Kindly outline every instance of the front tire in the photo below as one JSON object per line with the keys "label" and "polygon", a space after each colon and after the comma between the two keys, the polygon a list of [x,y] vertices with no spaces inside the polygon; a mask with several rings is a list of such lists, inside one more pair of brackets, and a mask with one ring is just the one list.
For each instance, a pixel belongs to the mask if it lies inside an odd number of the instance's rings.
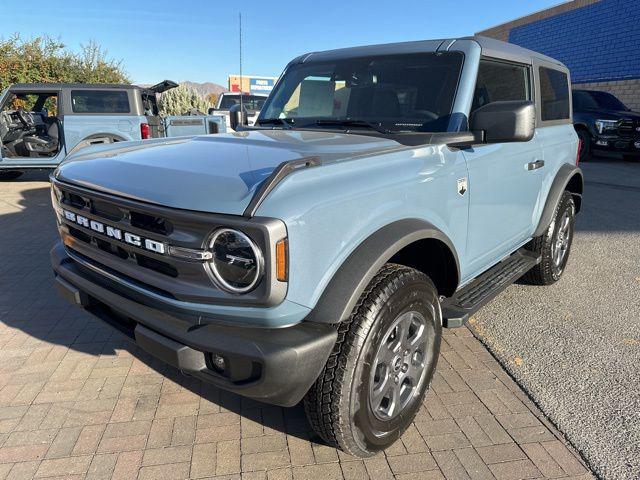
{"label": "front tire", "polygon": [[570,192],[564,191],[556,209],[552,222],[544,234],[533,239],[525,248],[541,256],[541,261],[522,278],[527,282],[535,285],[551,285],[560,279],[566,267],[568,261],[574,233],[575,213],[575,203]]}
{"label": "front tire", "polygon": [[363,293],[350,318],[338,326],[338,339],[324,369],[305,397],[304,404],[311,426],[327,443],[358,457],[368,457],[388,447],[398,439],[413,420],[421,405],[437,364],[442,334],[442,322],[437,290],[429,278],[417,270],[394,264],[387,264],[377,274]]}
{"label": "front tire", "polygon": [[6,171],[0,171],[0,181],[9,181],[14,180],[20,177],[24,172],[15,170],[10,170]]}

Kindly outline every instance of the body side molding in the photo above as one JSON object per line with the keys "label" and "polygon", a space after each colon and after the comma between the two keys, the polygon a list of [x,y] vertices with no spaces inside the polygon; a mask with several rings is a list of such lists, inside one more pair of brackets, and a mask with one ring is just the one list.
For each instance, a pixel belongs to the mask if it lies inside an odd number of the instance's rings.
{"label": "body side molding", "polygon": [[430,239],[438,240],[445,244],[454,257],[457,270],[457,282],[460,277],[460,266],[456,251],[450,239],[439,229],[427,221],[418,219],[403,219],[390,224],[378,230],[360,244],[351,254],[338,269],[320,297],[317,303],[305,320],[320,323],[338,323],[348,318],[362,293],[380,268],[402,249],[416,241]]}

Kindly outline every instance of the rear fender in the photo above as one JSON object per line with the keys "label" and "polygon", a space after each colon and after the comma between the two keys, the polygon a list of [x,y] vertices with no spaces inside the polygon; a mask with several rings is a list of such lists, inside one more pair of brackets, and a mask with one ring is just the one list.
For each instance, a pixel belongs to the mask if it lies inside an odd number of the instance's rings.
{"label": "rear fender", "polygon": [[124,136],[111,133],[97,133],[89,136],[85,138],[76,144],[66,155],[70,155],[84,148],[96,145],[110,144],[113,143],[133,140],[134,139],[122,137]]}
{"label": "rear fender", "polygon": [[569,190],[573,196],[576,206],[576,214],[581,210],[583,186],[584,182],[582,172],[580,168],[574,165],[568,164],[564,164],[559,170],[551,186],[538,226],[534,232],[533,237],[537,237],[543,234],[547,229],[551,223],[554,213],[564,191]]}

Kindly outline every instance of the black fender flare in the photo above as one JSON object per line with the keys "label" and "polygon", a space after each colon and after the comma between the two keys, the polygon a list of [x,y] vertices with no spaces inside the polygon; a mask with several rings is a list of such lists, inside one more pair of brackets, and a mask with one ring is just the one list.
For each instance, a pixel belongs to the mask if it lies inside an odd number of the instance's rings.
{"label": "black fender flare", "polygon": [[68,156],[82,149],[93,145],[104,144],[127,141],[125,138],[120,135],[111,133],[94,133],[84,138],[77,143],[67,154]]}
{"label": "black fender flare", "polygon": [[[580,212],[584,181],[582,171],[579,167],[569,164],[564,164],[558,171],[549,191],[541,217],[538,225],[532,237],[537,237],[543,234],[547,229],[551,223],[554,213],[562,195],[565,190],[569,190],[572,194],[576,203],[576,213]],[[571,188],[568,187],[571,182]]]}
{"label": "black fender flare", "polygon": [[451,240],[439,229],[429,222],[418,219],[404,219],[389,224],[373,233],[358,246],[340,266],[323,292],[312,311],[304,320],[321,323],[338,323],[347,319],[351,313],[362,293],[380,268],[403,248],[417,241],[427,239],[434,239],[443,242],[450,250],[455,260],[457,271],[456,282],[460,277],[460,268],[458,256]]}

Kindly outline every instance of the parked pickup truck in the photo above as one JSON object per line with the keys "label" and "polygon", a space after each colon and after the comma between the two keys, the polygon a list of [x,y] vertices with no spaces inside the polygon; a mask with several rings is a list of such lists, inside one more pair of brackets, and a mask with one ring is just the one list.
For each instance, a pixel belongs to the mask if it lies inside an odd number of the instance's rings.
{"label": "parked pickup truck", "polygon": [[24,170],[36,168],[55,168],[67,155],[90,145],[137,140],[160,137],[214,133],[227,130],[223,116],[201,116],[161,117],[157,105],[157,95],[178,85],[173,82],[167,80],[148,88],[131,85],[67,84],[14,84],[0,94],[0,180],[9,180],[19,177]]}
{"label": "parked pickup truck", "polygon": [[226,125],[231,125],[230,116],[230,110],[235,106],[240,104],[242,98],[242,104],[246,112],[247,122],[250,126],[254,124],[267,98],[267,95],[242,93],[236,92],[225,92],[220,94],[217,102],[216,107],[209,109],[209,115],[224,115],[226,119]]}
{"label": "parked pickup truck", "polygon": [[519,277],[539,286],[558,282],[566,268],[574,233],[574,218],[581,208],[583,181],[578,162],[579,141],[572,125],[568,69],[555,59],[482,36],[351,48],[306,54],[290,62],[253,126],[231,134],[93,147],[81,151],[52,174],[52,198],[61,240],[50,253],[58,289],[70,300],[122,330],[143,349],[188,374],[239,394],[272,404],[291,406],[303,400],[311,425],[326,442],[363,458],[387,447],[401,436],[420,408],[438,361],[443,328],[456,327]]}
{"label": "parked pickup truck", "polygon": [[575,89],[572,93],[574,116],[574,126],[582,143],[581,154],[581,161],[587,161],[592,153],[606,151],[620,153],[626,161],[640,161],[640,112],[634,112],[625,105],[616,97],[610,93],[601,91],[581,90]]}

